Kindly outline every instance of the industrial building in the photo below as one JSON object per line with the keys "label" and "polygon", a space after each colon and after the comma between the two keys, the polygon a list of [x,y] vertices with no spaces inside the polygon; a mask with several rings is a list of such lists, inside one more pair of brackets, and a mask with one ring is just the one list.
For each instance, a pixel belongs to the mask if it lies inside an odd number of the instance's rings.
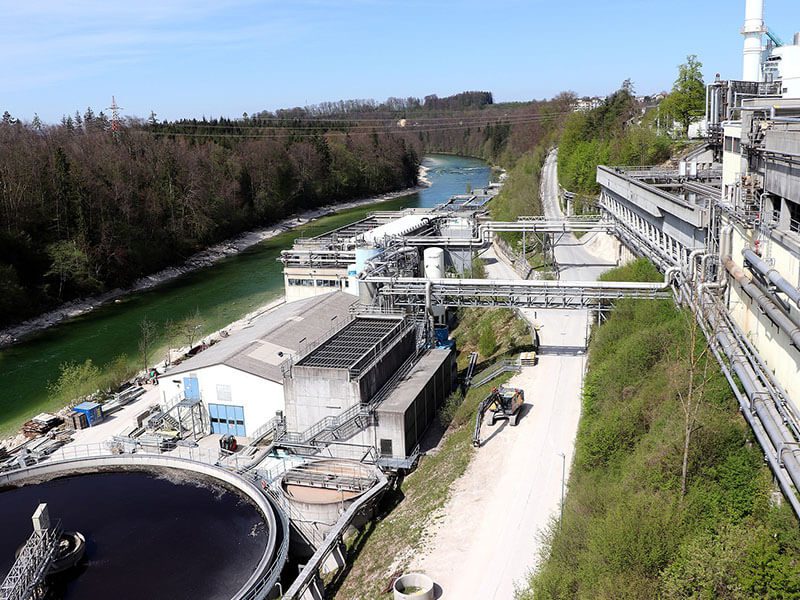
{"label": "industrial building", "polygon": [[339,292],[284,305],[255,320],[249,325],[168,371],[161,379],[164,400],[167,404],[173,396],[181,400],[199,400],[202,406],[204,433],[231,434],[242,437],[249,437],[285,407],[283,389],[283,367],[289,359],[349,318],[349,310],[355,299]]}
{"label": "industrial building", "polygon": [[[475,234],[479,218],[486,213],[487,205],[499,191],[497,184],[462,195],[455,195],[442,204],[432,209],[408,209],[400,211],[378,211],[361,220],[316,237],[298,239],[291,250],[283,251],[285,294],[288,302],[330,292],[337,289],[355,296],[359,295],[358,279],[367,268],[379,263],[389,263],[403,272],[409,262],[413,268],[421,262],[423,247],[436,245],[437,239],[471,240]],[[480,244],[446,246],[444,269],[461,274],[470,268],[473,254]]]}
{"label": "industrial building", "polygon": [[646,168],[598,167],[597,179],[601,187],[600,208],[615,222],[615,234],[635,252],[649,257],[661,267],[678,291],[678,300],[693,309],[756,437],[782,491],[796,513],[800,515],[800,367],[800,34],[794,34],[793,44],[786,44],[766,25],[763,0],[746,0],[742,73],[741,79],[717,79],[707,86],[705,127],[708,140],[685,156],[678,169],[663,167]]}

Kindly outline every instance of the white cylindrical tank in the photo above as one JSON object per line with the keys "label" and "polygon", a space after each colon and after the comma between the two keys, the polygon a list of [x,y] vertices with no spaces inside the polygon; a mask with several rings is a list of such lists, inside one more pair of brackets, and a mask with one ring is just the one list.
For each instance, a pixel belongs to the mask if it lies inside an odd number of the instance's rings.
{"label": "white cylindrical tank", "polygon": [[[441,279],[445,278],[445,262],[443,249],[436,247],[425,248],[423,255],[423,261],[425,277],[429,279]],[[432,309],[433,315],[436,319],[442,319],[446,312],[445,307],[437,306]]]}
{"label": "white cylindrical tank", "polygon": [[429,279],[443,279],[445,276],[445,262],[443,249],[435,247],[425,248],[423,255],[423,260],[425,277]]}
{"label": "white cylindrical tank", "polygon": [[356,248],[355,255],[356,262],[355,265],[358,274],[364,270],[367,261],[379,255],[383,252],[381,249],[368,247]]}
{"label": "white cylindrical tank", "polygon": [[766,30],[764,22],[764,0],[746,0],[744,28],[741,33],[745,36],[743,55],[743,81],[749,81],[758,82],[762,80],[762,37]]}

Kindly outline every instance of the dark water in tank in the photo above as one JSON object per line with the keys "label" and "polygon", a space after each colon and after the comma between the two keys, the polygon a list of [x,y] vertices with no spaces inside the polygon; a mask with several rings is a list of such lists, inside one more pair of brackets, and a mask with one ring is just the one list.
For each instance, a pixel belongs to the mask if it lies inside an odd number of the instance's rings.
{"label": "dark water in tank", "polygon": [[87,552],[82,565],[68,576],[54,582],[49,598],[136,600],[228,600],[250,576],[267,545],[268,531],[257,509],[236,493],[215,484],[174,478],[170,472],[163,476],[137,472],[117,472],[78,475],[0,493],[0,578],[4,578],[13,563],[15,551],[32,533],[31,516],[39,502],[48,502],[51,520],[60,519],[64,529],[82,532],[87,540]]}

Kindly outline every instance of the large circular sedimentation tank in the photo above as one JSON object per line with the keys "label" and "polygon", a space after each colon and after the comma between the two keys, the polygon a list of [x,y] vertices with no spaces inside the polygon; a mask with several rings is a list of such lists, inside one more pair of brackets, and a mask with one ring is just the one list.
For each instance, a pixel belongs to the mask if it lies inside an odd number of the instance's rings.
{"label": "large circular sedimentation tank", "polygon": [[219,467],[161,456],[135,455],[131,457],[105,457],[40,465],[0,476],[0,578],[12,567],[15,551],[32,533],[31,515],[40,502],[48,503],[51,520],[60,520],[64,529],[82,532],[88,542],[84,562],[67,577],[59,578],[51,588],[51,598],[78,598],[227,600],[244,597],[256,589],[262,590],[249,598],[263,598],[269,592],[285,561],[287,546],[284,541],[285,518],[255,485]]}

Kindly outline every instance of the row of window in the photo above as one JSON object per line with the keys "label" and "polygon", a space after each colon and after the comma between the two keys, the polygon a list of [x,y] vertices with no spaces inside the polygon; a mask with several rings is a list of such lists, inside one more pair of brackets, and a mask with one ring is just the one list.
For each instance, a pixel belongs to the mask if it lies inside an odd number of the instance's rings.
{"label": "row of window", "polygon": [[[305,279],[297,279],[289,278],[288,282],[290,286],[323,287],[339,287],[339,280],[329,280],[325,279],[321,280]],[[345,287],[348,287],[349,282],[345,280]]]}

